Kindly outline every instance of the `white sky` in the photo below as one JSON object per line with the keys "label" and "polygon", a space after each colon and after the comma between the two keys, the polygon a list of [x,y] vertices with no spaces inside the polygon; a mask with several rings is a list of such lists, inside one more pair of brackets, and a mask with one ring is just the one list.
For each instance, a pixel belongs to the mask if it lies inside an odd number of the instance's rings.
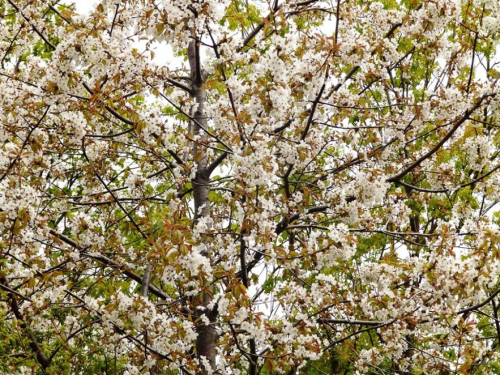
{"label": "white sky", "polygon": [[100,0],[68,0],[67,3],[72,3],[72,2],[76,5],[77,9],[77,12],[82,15],[87,13],[95,6],[96,6],[99,1]]}

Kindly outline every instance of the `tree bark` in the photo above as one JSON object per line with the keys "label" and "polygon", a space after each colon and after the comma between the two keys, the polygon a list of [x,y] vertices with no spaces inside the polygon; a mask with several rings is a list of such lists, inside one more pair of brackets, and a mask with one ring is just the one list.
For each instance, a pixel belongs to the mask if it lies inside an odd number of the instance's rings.
{"label": "tree bark", "polygon": [[[201,66],[199,51],[199,43],[194,34],[194,39],[188,46],[188,56],[192,83],[191,94],[196,103],[193,109],[190,129],[195,140],[193,147],[193,157],[196,174],[192,181],[194,202],[194,220],[195,226],[203,218],[210,217],[210,174],[207,168],[208,161],[206,149],[203,144],[207,139],[207,135],[202,128],[207,129],[207,117],[205,112],[206,94],[203,88],[206,78]],[[217,314],[216,309],[208,309],[208,305],[213,301],[213,291],[208,282],[204,281],[201,294],[196,304],[197,332],[196,352],[203,375],[215,370],[216,346],[216,332],[213,324],[206,324],[207,318],[210,323],[214,322]],[[209,240],[203,239],[206,248],[201,254],[209,259],[211,255]],[[207,360],[209,368],[202,364]]]}

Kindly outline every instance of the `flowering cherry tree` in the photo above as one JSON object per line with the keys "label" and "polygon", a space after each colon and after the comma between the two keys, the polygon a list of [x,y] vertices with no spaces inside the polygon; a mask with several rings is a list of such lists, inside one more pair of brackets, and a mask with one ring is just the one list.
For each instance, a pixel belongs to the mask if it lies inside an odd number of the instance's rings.
{"label": "flowering cherry tree", "polygon": [[499,63],[500,3],[496,0],[305,0],[102,0],[88,16],[78,15],[74,7],[54,0],[0,0],[0,373],[13,374],[298,374],[303,373],[500,374],[500,217],[496,210],[500,200]]}

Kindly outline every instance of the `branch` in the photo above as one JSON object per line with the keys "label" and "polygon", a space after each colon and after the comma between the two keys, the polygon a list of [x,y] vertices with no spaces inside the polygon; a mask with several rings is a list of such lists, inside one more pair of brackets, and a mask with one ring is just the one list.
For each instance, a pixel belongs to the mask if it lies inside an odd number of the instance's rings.
{"label": "branch", "polygon": [[4,173],[0,178],[1,182],[7,175],[17,162],[20,158],[23,151],[27,144],[32,133],[41,123],[47,114],[50,107],[50,104],[46,109],[44,113],[37,123],[33,128],[31,128],[26,138],[15,159],[13,160]]}
{"label": "branch", "polygon": [[165,203],[167,203],[170,201],[165,199],[156,197],[146,197],[142,198],[120,198],[116,200],[108,201],[92,201],[86,202],[72,201],[68,201],[68,203],[78,206],[99,206],[113,204],[117,202],[117,200],[125,202],[144,202],[153,201]]}
{"label": "branch", "polygon": [[478,182],[486,178],[492,174],[499,169],[500,169],[500,164],[485,174],[479,177],[468,183],[464,184],[461,185],[456,188],[452,189],[445,188],[443,189],[437,189],[435,190],[422,188],[409,184],[406,183],[400,180],[398,183],[404,186],[420,192],[435,193],[445,193],[455,191],[457,191],[463,188],[473,185]]}
{"label": "branch", "polygon": [[[135,122],[124,117],[110,107],[106,105],[105,107],[107,111],[117,118],[121,121],[125,123],[134,127],[134,129],[130,130],[130,129],[126,131],[127,132],[134,130],[135,130]],[[173,151],[171,150],[167,150],[167,151],[176,161],[179,165],[183,165],[185,164],[183,160]],[[88,92],[92,95],[94,94],[93,92],[85,82],[82,82],[82,84]],[[124,132],[119,134],[113,135],[115,136],[120,135],[126,133]],[[158,137],[158,135],[153,133],[152,135],[155,137]],[[152,85],[148,83],[149,87],[153,87]],[[164,97],[163,93],[161,95]]]}
{"label": "branch", "polygon": [[21,14],[21,16],[29,23],[32,28],[41,38],[52,50],[55,50],[56,48],[37,28],[33,25],[30,22],[30,21],[20,10],[11,0],[7,0],[14,9]]}
{"label": "branch", "polygon": [[226,152],[221,154],[211,163],[211,164],[206,167],[205,172],[210,176],[213,171],[221,164],[228,155],[228,153]]}
{"label": "branch", "polygon": [[179,165],[183,165],[185,164],[183,160],[173,151],[171,150],[167,150],[167,151],[174,159]]}
{"label": "branch", "polygon": [[445,142],[452,137],[452,136],[464,122],[468,120],[469,116],[478,108],[480,107],[482,103],[485,98],[490,97],[496,96],[496,92],[492,94],[487,94],[483,95],[473,107],[465,111],[465,113],[457,122],[452,128],[434,147],[421,157],[401,172],[394,176],[387,179],[386,182],[394,182],[398,181],[407,174],[417,167],[424,161],[438,151]]}
{"label": "branch", "polygon": [[71,20],[66,19],[53,5],[49,3],[48,5],[51,10],[55,13],[62,19],[67,23],[69,24],[73,24]]}
{"label": "branch", "polygon": [[[29,345],[33,351],[36,355],[38,361],[44,370],[51,366],[51,362],[45,355],[36,340],[32,333],[27,332],[30,341]],[[9,304],[14,315],[19,322],[22,329],[27,331],[28,326],[25,322],[23,317],[19,309],[19,306],[15,297],[18,293],[8,291],[9,300]],[[5,276],[0,276],[0,285],[9,289],[8,286],[8,281]]]}
{"label": "branch", "polygon": [[335,319],[318,319],[317,321],[320,323],[324,323],[343,324],[355,325],[376,326],[380,326],[384,324],[383,322],[375,321],[361,321],[355,320]]}
{"label": "branch", "polygon": [[3,66],[5,60],[8,54],[12,50],[14,43],[16,40],[21,31],[24,26],[24,24],[21,24],[21,25],[15,36],[11,39],[10,44],[5,50],[5,53],[1,61],[0,62],[0,66]]}
{"label": "branch", "polygon": [[[21,299],[25,300],[29,302],[33,302],[32,300],[26,297],[14,290],[10,288],[2,283],[0,283],[0,289],[2,289],[8,292],[9,293],[14,294],[21,298]],[[1,282],[1,278],[0,280]]]}
{"label": "branch", "polygon": [[[347,74],[342,81],[332,88],[332,89],[328,94],[326,99],[330,98],[333,93],[338,91],[346,81],[350,79],[360,68],[360,66],[356,64]],[[402,26],[402,22],[401,22],[394,24],[384,37],[384,39],[390,38],[399,27]],[[376,50],[373,50],[371,53],[372,57],[374,55]],[[420,4],[417,10],[422,6]]]}
{"label": "branch", "polygon": [[[475,59],[477,42],[478,38],[478,34],[476,31],[473,44],[472,56],[471,61],[470,71],[468,79],[467,88],[466,90],[467,94],[469,93],[471,85],[474,68]],[[484,9],[483,7],[483,11],[484,13]]]}
{"label": "branch", "polygon": [[497,334],[497,339],[500,339],[500,326],[498,316],[498,307],[497,307],[495,302],[493,298],[491,301],[492,305],[493,314],[495,326]]}
{"label": "branch", "polygon": [[289,200],[291,197],[290,186],[289,177],[293,169],[294,165],[292,164],[290,164],[288,169],[284,175],[283,174],[284,183],[284,187],[286,196]]}
{"label": "branch", "polygon": [[353,67],[350,72],[348,72],[344,79],[335,86],[334,87],[327,96],[327,100],[334,92],[337,92],[345,82],[351,78],[360,68],[360,66],[358,65],[354,67]]}
{"label": "branch", "polygon": [[352,337],[371,330],[381,328],[392,324],[397,320],[395,319],[387,323],[380,324],[354,332],[351,334],[347,336],[332,343],[323,349],[323,351],[326,351],[335,346],[347,340]]}
{"label": "branch", "polygon": [[[242,141],[244,145],[246,142],[245,135],[243,130],[238,119],[239,115],[235,104],[234,97],[230,88],[227,84],[227,79],[225,71],[222,66],[220,70],[227,91],[234,117],[238,126],[238,130],[240,135],[241,142]],[[221,57],[214,39],[210,29],[207,25],[208,32],[214,46],[214,51],[217,58],[218,59],[222,58]]]}
{"label": "branch", "polygon": [[[241,52],[250,42],[264,27],[270,20],[273,15],[283,6],[279,4],[278,6],[277,1],[273,10],[264,18],[262,20],[256,28],[252,30],[244,40],[242,45],[236,49],[236,52]],[[289,5],[292,7],[307,6],[320,0],[309,0]]]}
{"label": "branch", "polygon": [[[214,139],[222,145],[228,149],[226,150],[221,150],[229,153],[233,153],[232,149],[218,137],[210,132],[209,130],[204,127],[195,119],[170,100],[169,98],[160,92],[160,96],[161,96],[166,100],[173,106],[181,113],[185,116],[191,121],[195,124],[206,133],[206,134]],[[154,87],[152,84],[146,81],[146,82],[150,87]],[[180,163],[184,165],[184,162]]]}
{"label": "branch", "polygon": [[[81,327],[69,335],[65,338],[66,343],[72,338],[74,337],[84,330],[90,327],[91,325],[91,323],[90,323]],[[54,357],[64,345],[60,344],[54,349],[49,358],[49,360],[52,360]],[[84,304],[79,305],[82,306],[84,306]]]}
{"label": "branch", "polygon": [[289,127],[295,118],[294,118],[287,120],[283,125],[274,129],[273,128],[273,133],[275,134],[279,133]]}
{"label": "branch", "polygon": [[238,47],[235,52],[241,52],[243,48],[245,48],[248,44],[264,27],[266,23],[268,23],[271,17],[274,13],[275,12],[272,12],[268,14],[254,30],[252,30],[244,40],[242,46]]}
{"label": "branch", "polygon": [[[286,217],[281,220],[278,224],[276,228],[275,233],[278,235],[282,233],[287,229],[289,224],[298,219],[299,219],[300,215],[301,214],[297,213],[288,218]],[[247,273],[251,271],[265,254],[264,252],[256,251],[251,261],[247,263],[246,271]],[[330,206],[318,206],[309,209],[305,212],[307,214],[326,211]],[[236,277],[241,279],[244,271],[240,269],[240,271],[236,273]]]}
{"label": "branch", "polygon": [[114,27],[115,23],[118,13],[119,7],[119,3],[116,4],[116,9],[112,23],[110,31],[110,36],[111,38],[112,34]]}
{"label": "branch", "polygon": [[[124,266],[118,263],[103,255],[99,254],[92,254],[86,253],[85,255],[106,265],[107,266],[117,269],[124,275],[142,285],[143,279],[132,271]],[[59,239],[63,242],[69,245],[79,251],[84,253],[84,249],[74,241],[64,235],[59,233],[52,229],[49,232],[51,235]],[[156,287],[151,284],[148,289],[151,293],[162,299],[167,301],[172,299],[162,291]]]}
{"label": "branch", "polygon": [[117,137],[123,135],[125,135],[134,131],[134,128],[130,128],[122,132],[114,134],[107,135],[93,134],[86,134],[85,137],[94,138],[102,138],[100,139],[108,138],[112,138]]}
{"label": "branch", "polygon": [[[167,355],[162,354],[155,349],[150,347],[145,343],[142,342],[133,336],[126,333],[124,329],[119,328],[114,322],[110,322],[113,326],[116,332],[123,334],[126,339],[132,342],[140,348],[144,348],[153,354],[161,358],[173,363],[175,361]],[[82,303],[85,310],[90,313],[91,311],[87,306],[85,301],[75,294],[68,290],[65,290],[65,292]],[[190,375],[191,374],[182,364],[178,367],[181,368],[186,374]],[[99,311],[95,311],[99,317],[103,315]],[[99,320],[103,320],[100,317]]]}
{"label": "branch", "polygon": [[233,335],[235,344],[238,350],[246,357],[250,364],[254,363],[253,362],[251,355],[248,353],[240,346],[239,341],[237,337],[237,333],[234,328],[232,324],[229,321],[228,323],[230,328]]}
{"label": "branch", "polygon": [[[301,136],[300,140],[303,141],[306,137],[313,120],[313,117],[318,104],[324,91],[326,83],[323,83],[323,84],[318,94],[318,95],[313,103],[309,117],[305,128]],[[329,78],[328,77],[328,71],[326,75],[327,76],[325,79]]]}
{"label": "branch", "polygon": [[336,18],[335,33],[334,41],[335,45],[336,46],[338,42],[338,32],[340,20],[340,0],[337,0]]}
{"label": "branch", "polygon": [[170,78],[166,78],[166,81],[171,84],[171,85],[181,89],[189,93],[190,94],[192,94],[192,89],[188,86],[182,83],[177,81]]}
{"label": "branch", "polygon": [[[124,117],[107,105],[105,107],[108,112],[121,121],[125,123],[134,127],[135,130],[136,125],[137,124],[133,121]],[[87,91],[88,91],[90,95],[94,95],[94,93],[88,85],[84,82],[82,82],[82,84]]]}
{"label": "branch", "polygon": [[489,297],[484,301],[480,303],[475,305],[458,311],[457,314],[466,314],[474,310],[482,307],[489,303],[491,301],[499,294],[500,294],[500,289],[495,292]]}
{"label": "branch", "polygon": [[[291,223],[298,219],[299,219],[300,215],[301,214],[297,213],[287,218],[285,218],[281,220],[278,224],[275,232],[278,235],[284,232]],[[306,211],[306,214],[321,212],[327,211],[326,210],[330,207],[325,205],[326,206],[319,206],[311,208]]]}
{"label": "branch", "polygon": [[136,124],[135,122],[124,117],[114,110],[108,106],[106,105],[105,107],[107,111],[117,118],[121,121],[125,123],[134,127],[135,130]]}
{"label": "branch", "polygon": [[[147,237],[135,221],[128,210],[127,211],[120,202],[120,201],[104,181],[100,175],[95,169],[96,168],[92,168],[95,175],[107,191],[109,193],[120,208],[125,214],[129,219],[130,221],[145,240],[147,239]],[[82,147],[83,154],[89,166],[91,166],[90,161],[85,151],[85,147]]]}

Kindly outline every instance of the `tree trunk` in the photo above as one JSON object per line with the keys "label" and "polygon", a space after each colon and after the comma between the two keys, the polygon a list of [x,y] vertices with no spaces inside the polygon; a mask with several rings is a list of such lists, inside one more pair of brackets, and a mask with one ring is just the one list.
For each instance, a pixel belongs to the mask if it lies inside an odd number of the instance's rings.
{"label": "tree trunk", "polygon": [[[191,95],[195,100],[196,104],[192,112],[192,119],[190,128],[195,141],[193,147],[193,156],[196,173],[192,181],[195,213],[194,218],[195,225],[203,218],[211,217],[209,196],[210,188],[210,174],[207,170],[207,152],[203,144],[208,136],[202,128],[207,129],[207,117],[205,111],[206,94],[202,87],[205,83],[205,75],[202,71],[199,53],[199,44],[196,38],[188,46],[188,55],[192,82]],[[197,334],[196,352],[201,365],[202,373],[206,374],[215,369],[215,362],[216,352],[215,347],[217,335],[213,324],[206,325],[207,318],[210,323],[214,323],[217,313],[214,309],[210,311],[207,307],[213,299],[213,292],[208,282],[204,282],[203,288],[196,307],[197,327]],[[210,244],[208,240],[203,240],[207,248],[201,255],[211,258]],[[207,361],[211,369],[203,365]],[[205,315],[206,319],[199,319]]]}

